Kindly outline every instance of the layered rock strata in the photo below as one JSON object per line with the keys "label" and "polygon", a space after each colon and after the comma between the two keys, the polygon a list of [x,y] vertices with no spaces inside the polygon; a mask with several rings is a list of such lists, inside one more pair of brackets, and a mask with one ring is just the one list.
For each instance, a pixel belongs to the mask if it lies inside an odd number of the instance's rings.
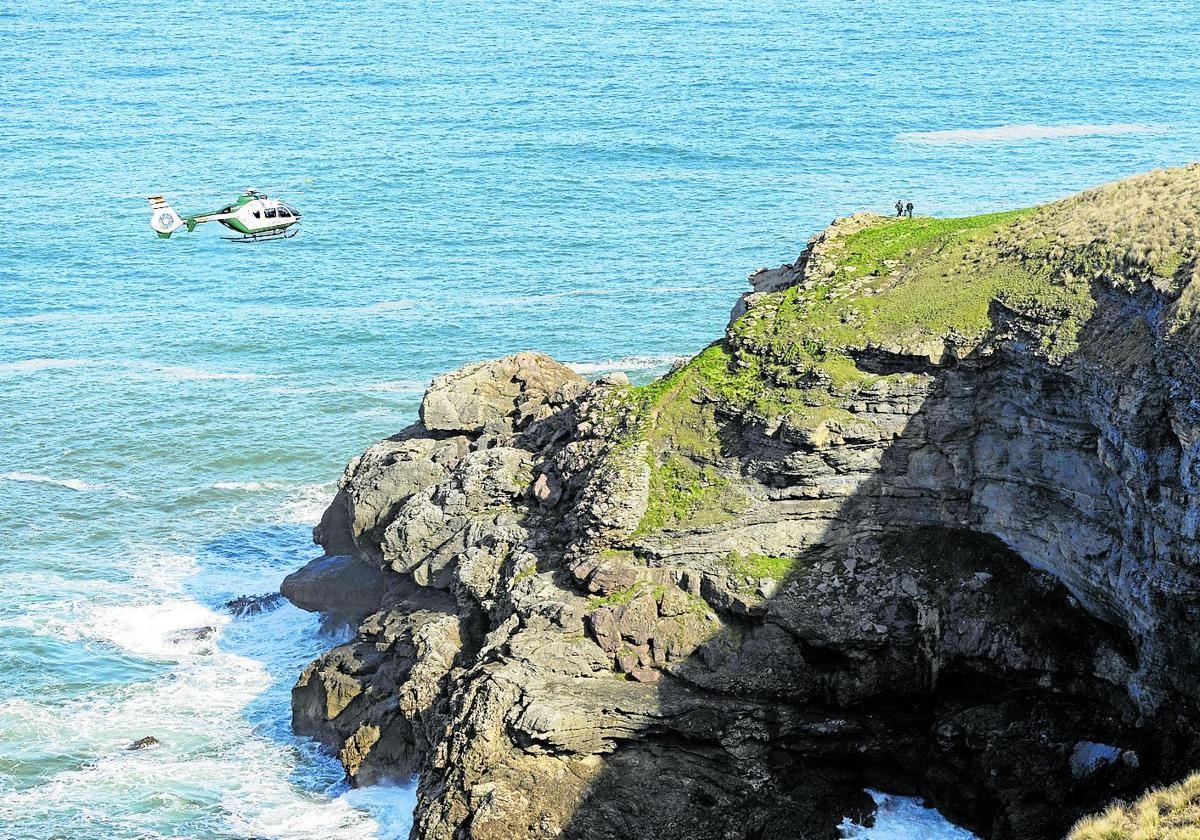
{"label": "layered rock strata", "polygon": [[283,588],[304,608],[332,610],[361,619],[356,637],[308,666],[293,691],[294,727],[334,748],[355,783],[420,774],[414,838],[832,838],[842,816],[870,809],[864,786],[924,794],[955,820],[990,838],[1057,838],[1083,813],[1200,763],[1193,741],[1200,653],[1189,629],[1200,616],[1200,389],[1194,332],[1200,168],[1144,175],[1028,211],[957,220],[847,218],[816,237],[794,265],[754,275],[724,338],[657,382],[635,388],[619,376],[588,383],[548,357],[530,352],[468,367],[432,382],[417,423],[352,460],[314,537],[327,552]]}

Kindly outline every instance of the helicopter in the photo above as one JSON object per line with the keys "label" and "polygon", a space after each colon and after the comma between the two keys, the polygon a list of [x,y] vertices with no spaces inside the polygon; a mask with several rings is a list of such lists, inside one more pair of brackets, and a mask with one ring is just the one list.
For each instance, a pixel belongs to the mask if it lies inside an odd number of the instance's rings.
{"label": "helicopter", "polygon": [[148,197],[151,207],[150,225],[160,238],[165,239],[184,226],[190,233],[198,224],[214,221],[241,235],[221,237],[232,242],[255,242],[290,238],[299,232],[297,226],[302,214],[293,207],[277,199],[273,199],[253,188],[248,188],[233,202],[217,211],[184,217],[175,211],[161,194]]}

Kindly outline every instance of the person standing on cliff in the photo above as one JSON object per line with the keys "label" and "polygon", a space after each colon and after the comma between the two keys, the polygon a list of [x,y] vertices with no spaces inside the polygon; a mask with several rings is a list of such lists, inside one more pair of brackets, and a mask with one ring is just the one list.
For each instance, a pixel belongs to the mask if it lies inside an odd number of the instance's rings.
{"label": "person standing on cliff", "polygon": [[905,206],[905,213],[907,217],[911,219],[913,214],[913,204],[910,200]]}
{"label": "person standing on cliff", "polygon": [[898,200],[895,204],[896,214],[897,217],[901,217],[904,212],[904,205],[902,200]]}

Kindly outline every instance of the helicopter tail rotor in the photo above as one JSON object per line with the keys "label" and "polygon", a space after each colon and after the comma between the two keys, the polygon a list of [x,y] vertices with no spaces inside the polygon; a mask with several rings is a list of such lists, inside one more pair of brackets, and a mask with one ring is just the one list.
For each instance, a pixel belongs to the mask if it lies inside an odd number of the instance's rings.
{"label": "helicopter tail rotor", "polygon": [[173,209],[161,194],[148,197],[151,207],[150,225],[160,238],[169,238],[172,233],[185,225],[185,220]]}

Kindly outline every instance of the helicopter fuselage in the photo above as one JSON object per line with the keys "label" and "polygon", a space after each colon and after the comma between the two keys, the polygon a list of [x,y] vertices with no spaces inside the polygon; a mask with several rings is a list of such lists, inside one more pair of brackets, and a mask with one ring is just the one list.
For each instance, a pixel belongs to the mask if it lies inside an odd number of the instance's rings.
{"label": "helicopter fuselage", "polygon": [[192,218],[197,222],[213,220],[236,232],[247,235],[256,235],[274,231],[281,231],[299,222],[301,214],[292,207],[281,201],[259,195],[244,195],[232,204],[212,214]]}

